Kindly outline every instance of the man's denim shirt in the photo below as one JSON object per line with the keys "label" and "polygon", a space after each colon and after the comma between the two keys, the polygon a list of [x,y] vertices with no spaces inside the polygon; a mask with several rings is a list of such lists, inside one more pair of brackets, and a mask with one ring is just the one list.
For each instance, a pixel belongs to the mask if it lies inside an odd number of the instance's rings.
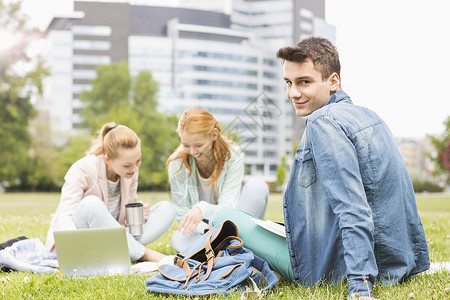
{"label": "man's denim shirt", "polygon": [[354,105],[348,96],[341,90],[332,95],[325,105],[309,116],[304,134],[294,159],[288,184],[283,201],[287,241],[295,281],[300,284],[311,285],[321,280],[338,281],[344,276],[349,282],[349,294],[356,293],[362,296],[372,295],[372,284],[376,281],[395,283],[429,268],[429,256],[423,227],[417,211],[415,196],[410,178],[394,139],[385,123],[373,112],[365,108]]}

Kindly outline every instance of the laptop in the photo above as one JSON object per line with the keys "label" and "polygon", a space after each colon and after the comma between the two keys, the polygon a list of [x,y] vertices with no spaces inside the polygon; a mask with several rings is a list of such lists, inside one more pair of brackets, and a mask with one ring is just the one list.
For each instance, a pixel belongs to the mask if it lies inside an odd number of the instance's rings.
{"label": "laptop", "polygon": [[131,265],[126,236],[126,230],[122,227],[117,228],[110,228],[84,229],[61,231],[54,231],[55,244],[59,267],[60,272],[65,275],[87,276],[106,275],[125,274],[130,272]]}

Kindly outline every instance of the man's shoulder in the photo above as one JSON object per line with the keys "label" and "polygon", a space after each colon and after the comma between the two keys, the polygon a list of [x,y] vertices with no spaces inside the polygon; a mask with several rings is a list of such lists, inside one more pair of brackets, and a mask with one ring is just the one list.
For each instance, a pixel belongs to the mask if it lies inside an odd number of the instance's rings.
{"label": "man's shoulder", "polygon": [[340,102],[336,103],[332,103],[321,108],[313,112],[309,118],[308,117],[309,122],[314,122],[321,118],[330,118],[339,122],[345,122],[363,118],[365,120],[371,119],[375,119],[379,120],[378,115],[373,111],[366,107],[355,105],[350,102]]}
{"label": "man's shoulder", "polygon": [[347,135],[351,135],[364,129],[368,129],[381,124],[384,124],[383,120],[374,112],[366,107],[355,105],[351,103],[339,102],[327,105],[315,111],[308,119],[309,126],[320,127],[327,126],[331,123],[335,124],[336,128],[340,128],[341,130],[345,131]]}

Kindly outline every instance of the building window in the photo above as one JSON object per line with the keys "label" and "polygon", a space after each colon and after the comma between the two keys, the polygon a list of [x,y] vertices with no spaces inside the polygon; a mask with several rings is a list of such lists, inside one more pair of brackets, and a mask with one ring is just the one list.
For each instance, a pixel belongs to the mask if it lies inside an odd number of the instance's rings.
{"label": "building window", "polygon": [[263,153],[263,157],[274,157],[276,156],[276,152],[272,151],[264,151]]}
{"label": "building window", "polygon": [[269,170],[269,175],[276,175],[276,173],[278,166],[276,165],[270,165]]}
{"label": "building window", "polygon": [[221,53],[214,53],[210,52],[198,51],[180,50],[178,53],[180,58],[181,57],[202,57],[207,58],[222,59],[236,61],[241,61],[253,63],[257,63],[258,62],[258,58],[253,56],[247,56],[231,54]]}
{"label": "building window", "polygon": [[275,92],[276,90],[276,88],[274,86],[264,85],[263,88],[264,91],[269,92]]}
{"label": "building window", "polygon": [[80,94],[82,92],[86,90],[90,90],[92,89],[92,85],[90,84],[74,84],[72,87],[72,93],[76,94]]}
{"label": "building window", "polygon": [[85,79],[89,80],[94,79],[97,77],[96,71],[95,70],[91,70],[75,69],[74,71],[73,69],[72,75],[74,79]]}
{"label": "building window", "polygon": [[301,14],[299,15],[305,18],[312,19],[314,18],[314,12],[311,10],[304,8],[300,8],[299,14]]}
{"label": "building window", "polygon": [[75,25],[70,29],[72,29],[72,33],[75,35],[80,35],[99,36],[110,36],[112,31],[111,27],[109,26],[95,26],[79,25]]}
{"label": "building window", "polygon": [[263,77],[266,78],[271,78],[269,79],[275,78],[276,78],[276,77],[275,73],[271,72],[264,71],[263,73]]}
{"label": "building window", "polygon": [[[198,79],[192,81],[193,84],[200,85],[214,86],[227,87],[238,88],[251,89],[256,90],[257,88],[257,84],[252,83],[238,82],[225,81],[213,80]],[[190,83],[190,79],[189,81],[183,82],[186,83]]]}
{"label": "building window", "polygon": [[108,51],[111,49],[111,45],[110,41],[104,41],[96,40],[98,41],[90,40],[75,40],[73,43],[73,49],[80,50],[85,50],[104,51]]}
{"label": "building window", "polygon": [[266,144],[276,144],[277,140],[275,137],[264,137],[263,139],[263,143]]}
{"label": "building window", "polygon": [[110,64],[111,60],[112,59],[108,56],[104,55],[74,55],[73,58],[73,63],[76,64],[96,65],[106,64]]}
{"label": "building window", "polygon": [[304,31],[311,32],[313,31],[313,26],[311,22],[301,21],[300,24],[300,29]]}
{"label": "building window", "polygon": [[233,68],[221,67],[209,66],[193,65],[195,66],[187,65],[182,65],[178,68],[181,70],[192,70],[208,72],[221,73],[231,74],[244,75],[253,76],[257,76],[257,71],[255,70],[241,69]]}
{"label": "building window", "polygon": [[244,171],[245,175],[251,175],[252,166],[249,164],[245,164],[244,167]]}
{"label": "building window", "polygon": [[253,150],[245,150],[244,152],[245,156],[253,157],[257,156],[257,151]]}
{"label": "building window", "polygon": [[276,64],[275,61],[276,60],[265,58],[263,60],[263,64],[265,65],[274,66]]}
{"label": "building window", "polygon": [[82,110],[82,108],[73,108],[72,112],[74,113],[72,114],[81,114]]}

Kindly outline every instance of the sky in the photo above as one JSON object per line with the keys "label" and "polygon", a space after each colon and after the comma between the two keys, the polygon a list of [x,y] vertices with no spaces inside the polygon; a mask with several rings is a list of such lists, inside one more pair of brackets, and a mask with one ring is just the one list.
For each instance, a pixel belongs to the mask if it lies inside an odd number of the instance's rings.
{"label": "sky", "polygon": [[[450,8],[450,1],[442,0],[326,0],[326,21],[336,27],[336,46],[340,54],[342,88],[352,99],[354,104],[368,107],[381,116],[396,137],[413,138],[422,138],[428,134],[436,135],[445,132],[444,122],[450,115],[450,96],[448,92],[450,85],[450,19],[448,15]],[[23,0],[22,10],[31,17],[30,22],[44,30],[53,15],[62,15],[70,13],[73,8],[73,0]],[[154,0],[160,5],[161,0]]]}

